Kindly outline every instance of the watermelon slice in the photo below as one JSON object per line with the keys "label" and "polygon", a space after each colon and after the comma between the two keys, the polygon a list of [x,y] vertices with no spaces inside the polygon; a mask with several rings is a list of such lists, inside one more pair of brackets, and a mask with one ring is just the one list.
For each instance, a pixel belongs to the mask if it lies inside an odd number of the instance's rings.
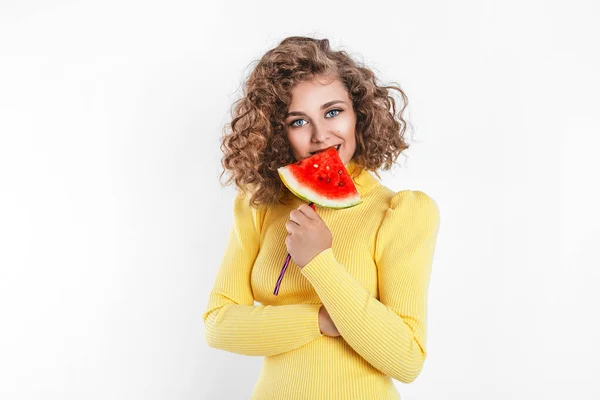
{"label": "watermelon slice", "polygon": [[304,200],[327,208],[340,209],[348,208],[362,203],[360,196],[335,147],[332,146],[321,152],[278,169],[278,173],[285,186],[298,197]]}

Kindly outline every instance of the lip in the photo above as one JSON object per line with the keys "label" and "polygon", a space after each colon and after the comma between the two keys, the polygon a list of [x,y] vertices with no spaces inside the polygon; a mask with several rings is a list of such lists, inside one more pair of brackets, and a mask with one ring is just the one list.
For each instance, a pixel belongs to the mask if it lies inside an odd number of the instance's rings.
{"label": "lip", "polygon": [[332,145],[326,147],[315,151],[313,152],[309,152],[310,156],[314,155],[330,147],[336,147],[336,149],[338,152],[339,154],[339,149],[341,146],[341,142],[340,144]]}

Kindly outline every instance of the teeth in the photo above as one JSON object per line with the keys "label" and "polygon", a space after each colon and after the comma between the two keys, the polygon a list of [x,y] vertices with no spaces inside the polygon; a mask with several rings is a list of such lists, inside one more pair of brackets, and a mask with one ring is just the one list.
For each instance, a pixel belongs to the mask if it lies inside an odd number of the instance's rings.
{"label": "teeth", "polygon": [[[309,153],[309,154],[313,155],[321,152],[325,150],[325,149],[322,150],[313,152]],[[334,146],[334,148],[337,150],[335,151],[339,151],[339,149],[341,146],[341,144],[339,145]]]}

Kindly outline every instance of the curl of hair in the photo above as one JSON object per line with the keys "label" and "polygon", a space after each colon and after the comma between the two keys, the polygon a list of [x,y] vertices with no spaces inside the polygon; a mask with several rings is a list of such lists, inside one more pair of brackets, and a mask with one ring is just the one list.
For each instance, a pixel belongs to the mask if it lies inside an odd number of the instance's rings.
{"label": "curl of hair", "polygon": [[[279,45],[265,53],[254,68],[243,86],[243,96],[232,105],[232,121],[225,125],[220,148],[223,152],[221,178],[227,170],[232,174],[224,184],[229,185],[232,180],[241,191],[251,193],[250,204],[254,208],[261,204],[286,203],[294,196],[280,180],[277,169],[295,161],[285,130],[285,115],[291,102],[291,91],[295,85],[318,76],[325,76],[338,79],[346,86],[357,119],[355,133],[356,149],[353,158],[357,165],[356,176],[364,169],[372,171],[380,178],[377,169],[389,170],[399,155],[410,146],[404,139],[407,124],[402,115],[408,104],[407,96],[398,86],[378,84],[375,74],[368,68],[352,59],[345,51],[334,51],[330,49],[329,40],[297,36],[284,38]],[[399,111],[390,90],[397,90],[404,101]]]}

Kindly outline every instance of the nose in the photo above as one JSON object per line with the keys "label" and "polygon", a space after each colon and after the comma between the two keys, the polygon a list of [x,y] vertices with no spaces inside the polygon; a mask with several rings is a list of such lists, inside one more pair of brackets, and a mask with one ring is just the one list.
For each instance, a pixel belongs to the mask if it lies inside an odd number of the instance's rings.
{"label": "nose", "polygon": [[329,138],[329,137],[324,128],[320,126],[317,126],[317,124],[313,124],[314,127],[312,135],[312,139],[313,143],[322,143],[326,142]]}

